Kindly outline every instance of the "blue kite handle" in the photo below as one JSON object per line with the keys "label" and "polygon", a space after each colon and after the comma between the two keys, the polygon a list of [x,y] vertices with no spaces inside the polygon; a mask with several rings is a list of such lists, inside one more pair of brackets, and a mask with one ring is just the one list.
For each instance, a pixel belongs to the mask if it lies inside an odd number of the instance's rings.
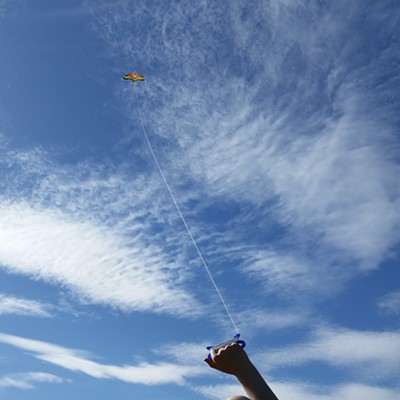
{"label": "blue kite handle", "polygon": [[[216,349],[226,346],[233,343],[237,343],[238,344],[243,348],[246,346],[246,342],[244,340],[240,340],[240,333],[237,333],[234,337],[233,339],[220,343],[216,345],[211,346],[207,346],[207,350]],[[209,353],[208,356],[209,359],[213,359],[211,357],[211,353]]]}

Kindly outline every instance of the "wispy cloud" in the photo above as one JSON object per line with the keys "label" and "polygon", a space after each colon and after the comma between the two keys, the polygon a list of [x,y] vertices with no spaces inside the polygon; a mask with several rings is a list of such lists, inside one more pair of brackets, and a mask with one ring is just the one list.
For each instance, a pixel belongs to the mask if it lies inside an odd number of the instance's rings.
{"label": "wispy cloud", "polygon": [[400,291],[394,291],[382,297],[378,302],[378,306],[381,311],[386,314],[396,315],[400,315]]}
{"label": "wispy cloud", "polygon": [[77,165],[62,165],[56,162],[53,156],[39,148],[23,151],[11,148],[4,142],[2,146],[3,156],[1,162],[5,177],[0,184],[2,191],[0,198],[0,235],[2,243],[0,247],[1,266],[9,272],[32,276],[50,283],[67,287],[79,299],[120,309],[129,312],[135,310],[194,317],[204,311],[198,300],[185,287],[193,277],[187,255],[188,237],[180,235],[183,228],[177,214],[171,211],[171,204],[158,179],[150,179],[146,172],[136,177],[131,174],[130,167],[123,164],[117,166],[92,164],[88,162]]}
{"label": "wispy cloud", "polygon": [[0,315],[9,314],[19,315],[23,316],[46,317],[51,317],[53,307],[49,304],[47,304],[34,300],[16,297],[0,293]]}
{"label": "wispy cloud", "polygon": [[165,362],[151,363],[143,362],[135,366],[131,365],[123,365],[101,364],[90,359],[90,354],[82,351],[67,348],[50,343],[0,333],[0,342],[31,352],[36,358],[71,371],[83,373],[98,379],[116,379],[130,383],[137,383],[151,385],[172,383],[177,384],[183,384],[187,378],[204,374],[204,368],[193,365],[177,364]]}
{"label": "wispy cloud", "polygon": [[300,365],[311,362],[320,362],[331,366],[349,369],[356,375],[362,377],[366,381],[392,378],[398,375],[400,368],[400,363],[397,356],[400,350],[400,333],[393,332],[355,331],[356,330],[324,328],[317,331],[315,335],[310,341],[280,349],[269,351],[265,358],[268,361],[264,368],[283,367],[289,365]]}
{"label": "wispy cloud", "polygon": [[259,333],[265,331],[275,331],[289,329],[297,327],[301,327],[309,324],[310,316],[302,309],[290,309],[292,310],[284,309],[274,309],[267,311],[263,309],[252,308],[254,309],[247,309],[240,313],[236,313],[235,316],[238,320],[241,327],[246,334],[248,336],[257,332]]}
{"label": "wispy cloud", "polygon": [[[298,254],[292,255],[314,290],[320,285],[315,273],[324,264],[333,281],[338,285],[342,277],[357,274],[359,270],[376,268],[389,257],[400,239],[399,218],[399,165],[393,149],[396,139],[392,134],[396,116],[391,110],[380,107],[379,97],[390,90],[374,72],[391,59],[396,51],[382,50],[374,36],[349,42],[347,34],[352,31],[358,8],[336,7],[321,9],[316,1],[305,7],[301,2],[260,2],[251,9],[240,1],[228,10],[216,6],[200,7],[201,11],[178,4],[174,13],[164,13],[162,8],[147,4],[134,9],[122,1],[123,7],[101,17],[99,24],[105,32],[100,32],[111,51],[138,60],[138,68],[145,62],[150,77],[148,85],[140,95],[145,121],[156,143],[167,147],[160,147],[159,153],[171,179],[190,186],[193,197],[213,198],[214,203],[230,200],[240,208],[252,203],[261,217],[263,210],[269,209],[258,221],[258,227],[266,232],[272,218],[298,246]],[[155,28],[145,40],[135,32],[144,24],[142,17]],[[133,93],[121,90],[120,96],[130,109],[136,106]],[[267,243],[278,259],[282,243],[275,240]],[[226,43],[213,41],[219,30],[225,30]],[[116,40],[121,29],[126,30],[129,40]],[[364,58],[352,61],[351,54],[364,53]],[[162,70],[169,78],[156,73],[156,65],[163,65]],[[376,7],[377,16],[386,15],[383,7]],[[228,52],[234,55],[232,64],[224,55]],[[137,124],[137,115],[130,112],[130,118]],[[233,233],[242,239],[240,228]],[[267,250],[261,244],[255,252]],[[280,264],[288,262],[283,255]]]}
{"label": "wispy cloud", "polygon": [[24,274],[56,284],[65,286],[87,301],[110,306],[126,311],[139,310],[151,310],[155,312],[184,315],[200,309],[191,295],[179,286],[179,282],[172,279],[178,266],[164,261],[162,255],[156,247],[141,244],[133,238],[131,243],[127,243],[126,239],[100,225],[87,221],[76,221],[61,212],[44,209],[36,209],[24,204],[3,205],[0,208],[0,239],[2,243],[0,250],[0,259],[4,268],[10,272]]}
{"label": "wispy cloud", "polygon": [[[254,252],[247,258],[244,268],[245,272],[265,283],[267,290],[277,294],[281,294],[286,296],[290,293],[293,293],[293,288],[297,286],[296,292],[307,294],[313,291],[326,291],[326,288],[318,288],[321,277],[325,269],[325,265],[313,265],[306,260],[302,260],[300,256],[293,255],[272,251],[259,251],[258,253]],[[329,293],[333,292],[335,288],[330,285]]]}
{"label": "wispy cloud", "polygon": [[295,398],[299,400],[333,400],[339,398],[345,400],[372,400],[377,398],[385,400],[395,399],[398,395],[398,390],[395,388],[390,388],[367,385],[355,382],[340,385],[324,386],[316,386],[311,383],[272,382],[274,389],[279,398]]}
{"label": "wispy cloud", "polygon": [[193,390],[201,394],[207,398],[218,400],[227,399],[235,395],[240,395],[245,396],[246,394],[242,388],[239,384],[235,385],[236,384],[216,384],[218,385],[198,386],[193,386]]}
{"label": "wispy cloud", "polygon": [[[395,36],[399,13],[392,13],[385,3],[361,0],[332,2],[285,0],[260,0],[249,6],[248,0],[236,0],[227,7],[218,1],[132,2],[128,0],[83,0],[83,6],[48,10],[40,18],[78,18],[92,14],[98,52],[104,49],[112,61],[95,65],[97,79],[109,90],[115,84],[115,98],[107,103],[124,118],[125,137],[118,143],[122,131],[113,137],[115,149],[101,149],[108,157],[74,164],[69,157],[76,150],[35,148],[23,150],[10,147],[0,138],[2,178],[0,182],[0,267],[3,272],[23,275],[64,289],[79,301],[128,312],[137,311],[188,317],[207,316],[207,326],[217,325],[206,309],[211,302],[192,267],[198,260],[142,139],[141,122],[145,125],[167,178],[229,304],[233,297],[235,316],[246,335],[288,333],[310,325],[312,307],[300,307],[339,293],[350,279],[378,268],[395,253],[400,241],[400,174],[398,153],[399,99],[397,67],[399,51]],[[338,371],[358,379],[331,386],[293,382],[271,382],[279,397],[317,400],[397,398],[399,390],[374,385],[395,381],[400,371],[395,355],[400,353],[399,332],[362,331],[330,327],[317,329],[315,334],[294,345],[257,351],[255,362],[266,372],[280,373],[323,364],[336,380]],[[102,363],[88,353],[36,340],[1,334],[0,340],[55,366],[101,379],[147,384],[186,384],[189,378],[213,372],[198,367],[201,356],[190,342],[155,350],[156,361],[119,365],[106,360]],[[0,295],[0,313],[25,314],[27,309],[43,318],[56,309],[32,300]],[[392,316],[399,314],[398,293],[393,292],[375,302],[381,311]],[[238,393],[235,385],[197,388],[204,395],[215,399]],[[146,83],[134,89],[118,79],[133,68],[146,75]],[[2,378],[33,385],[33,378],[9,375]],[[4,13],[0,0],[0,21]],[[275,302],[282,295],[285,302]]]}
{"label": "wispy cloud", "polygon": [[[117,88],[118,108],[132,123],[132,133],[137,141],[141,134],[135,97],[138,93],[145,125],[184,211],[188,214],[208,253],[229,255],[225,248],[242,246],[243,254],[230,256],[230,261],[247,260],[239,264],[245,273],[272,288],[329,295],[362,269],[375,269],[389,257],[400,239],[399,165],[392,149],[395,142],[392,132],[395,114],[378,106],[379,95],[391,88],[379,84],[379,77],[371,73],[391,58],[389,49],[379,52],[372,37],[369,44],[380,55],[351,62],[349,55],[365,48],[365,40],[348,42],[346,35],[352,28],[353,9],[345,13],[340,6],[323,11],[314,1],[306,9],[300,2],[260,2],[252,8],[239,1],[228,10],[215,4],[205,3],[189,7],[186,3],[174,4],[174,12],[166,12],[166,5],[97,2],[85,1],[85,9],[93,11],[94,25],[110,53],[124,65],[134,58],[149,80],[136,94],[124,85]],[[119,165],[86,163],[73,167],[63,167],[52,161],[45,151],[12,151],[8,149],[4,163],[9,169],[3,188],[4,210],[17,219],[7,228],[15,249],[2,256],[10,271],[31,274],[54,283],[63,283],[87,299],[125,309],[139,309],[182,314],[201,309],[187,288],[191,275],[187,267],[191,247],[155,169],[134,175],[137,160],[122,161]],[[14,207],[25,210],[31,224],[22,243],[30,249],[36,266],[27,268],[16,252],[17,232],[22,232]],[[219,227],[219,241],[214,241],[216,225],[202,218],[209,204],[234,208]],[[95,271],[97,278],[93,283],[74,273],[83,261],[90,276]],[[137,147],[135,153],[148,167],[153,161]],[[271,224],[286,232],[284,236],[269,237]],[[42,234],[33,246],[35,220],[40,222]],[[110,279],[104,275],[106,266],[111,264],[117,273]],[[54,249],[46,249],[54,229]],[[329,290],[322,290],[321,279],[329,280]],[[249,233],[243,226],[255,223],[257,227]],[[105,289],[113,289],[114,295],[105,296]],[[226,41],[215,40],[223,31]],[[189,306],[184,310],[174,298]],[[308,18],[298,19],[299,11]],[[380,15],[384,10],[378,7],[375,11]],[[93,249],[83,255],[83,248]],[[146,39],[139,32],[147,31]],[[368,95],[372,89],[377,97]]]}
{"label": "wispy cloud", "polygon": [[[284,399],[309,400],[335,400],[339,398],[343,400],[374,400],[378,398],[382,400],[392,400],[398,397],[398,390],[376,386],[371,386],[359,383],[351,383],[340,385],[325,386],[315,385],[314,383],[294,382],[287,382],[271,381],[271,387],[278,397]],[[227,384],[220,384],[211,386],[195,387],[194,390],[211,399],[220,400],[225,399],[233,395],[245,395],[242,389],[239,385]]]}
{"label": "wispy cloud", "polygon": [[23,373],[8,374],[0,377],[0,388],[11,387],[21,389],[35,389],[36,384],[49,383],[62,383],[66,380],[55,375],[49,373],[39,372],[27,372]]}
{"label": "wispy cloud", "polygon": [[[261,1],[250,8],[246,2],[238,1],[227,9],[209,1],[194,6],[184,2],[174,5],[173,12],[168,4],[85,1],[85,7],[93,12],[93,22],[98,34],[118,63],[113,72],[120,74],[122,68],[140,68],[148,82],[135,92],[125,86],[116,86],[118,109],[129,121],[138,147],[133,150],[137,158],[127,157],[133,153],[121,151],[119,165],[87,163],[68,167],[58,164],[43,150],[21,151],[6,149],[3,161],[8,177],[2,183],[3,203],[1,217],[10,241],[0,257],[9,271],[27,274],[67,287],[86,300],[127,310],[141,310],[183,315],[202,310],[189,288],[193,273],[189,268],[191,247],[155,169],[137,174],[138,159],[147,167],[152,165],[151,157],[140,146],[141,129],[137,111],[136,93],[146,126],[174,190],[207,252],[238,266],[249,277],[275,293],[332,295],[362,269],[375,269],[390,256],[400,239],[399,167],[395,152],[396,138],[392,135],[397,118],[392,109],[380,107],[382,96],[396,97],[389,84],[382,84],[380,73],[396,52],[391,42],[382,50],[375,35],[350,40],[360,1],[349,8],[337,3],[326,9],[313,1],[306,7],[298,1]],[[230,209],[219,226],[206,216],[210,203],[216,211]],[[389,27],[396,25],[383,6],[375,6],[371,23],[377,25],[382,15],[388,16]],[[28,249],[30,260],[23,259],[18,250],[22,245]],[[271,236],[271,224],[283,233]]]}

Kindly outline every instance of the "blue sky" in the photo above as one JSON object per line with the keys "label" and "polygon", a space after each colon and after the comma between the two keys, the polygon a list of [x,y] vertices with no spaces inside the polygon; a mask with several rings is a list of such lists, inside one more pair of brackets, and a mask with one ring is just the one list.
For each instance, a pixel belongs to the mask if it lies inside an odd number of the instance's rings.
{"label": "blue sky", "polygon": [[[231,338],[235,332],[162,180],[144,138],[142,122],[169,185],[255,363],[281,400],[381,399],[392,400],[400,395],[398,379],[400,372],[400,299],[399,244],[400,240],[399,77],[399,8],[396,1],[320,1],[280,0],[234,1],[24,0],[0,1],[0,276],[0,398],[9,400],[55,398],[98,399],[144,397],[151,399],[222,399],[241,392],[234,379],[211,370],[203,361],[207,353],[205,346]],[[119,78],[132,70],[143,74],[147,81],[133,86]]]}

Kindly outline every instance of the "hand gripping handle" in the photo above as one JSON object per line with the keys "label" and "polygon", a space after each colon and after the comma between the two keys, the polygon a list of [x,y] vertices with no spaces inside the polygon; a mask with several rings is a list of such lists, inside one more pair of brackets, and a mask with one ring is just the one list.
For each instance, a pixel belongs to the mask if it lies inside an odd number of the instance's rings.
{"label": "hand gripping handle", "polygon": [[[207,350],[216,349],[218,349],[226,346],[233,343],[237,343],[238,344],[243,348],[246,346],[246,342],[242,340],[238,339],[240,338],[240,334],[239,333],[235,335],[233,339],[220,343],[216,345],[211,346],[207,346]],[[208,356],[209,359],[211,359],[211,353],[209,353]]]}

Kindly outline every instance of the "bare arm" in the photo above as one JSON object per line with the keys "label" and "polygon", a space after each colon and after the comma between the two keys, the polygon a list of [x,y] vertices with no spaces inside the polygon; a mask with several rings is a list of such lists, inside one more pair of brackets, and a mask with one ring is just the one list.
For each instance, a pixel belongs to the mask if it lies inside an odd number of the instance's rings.
{"label": "bare arm", "polygon": [[234,343],[218,349],[211,349],[211,360],[208,358],[204,360],[210,367],[229,374],[236,376],[236,377],[251,400],[279,400],[272,391],[258,371],[252,363],[243,349],[239,345]]}

